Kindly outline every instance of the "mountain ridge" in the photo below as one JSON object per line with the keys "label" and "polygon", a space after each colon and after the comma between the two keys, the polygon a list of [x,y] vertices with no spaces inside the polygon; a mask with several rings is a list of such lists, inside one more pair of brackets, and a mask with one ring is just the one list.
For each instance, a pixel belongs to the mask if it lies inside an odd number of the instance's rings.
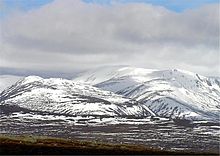
{"label": "mountain ridge", "polygon": [[128,115],[139,116],[149,116],[153,115],[149,109],[145,107],[142,107],[139,103],[134,100],[128,99],[120,95],[118,95],[108,91],[104,91],[92,86],[75,83],[69,80],[54,78],[46,79],[36,76],[29,76],[18,82],[2,92],[0,95],[0,101],[1,105],[13,105],[18,106],[25,109],[29,109],[35,111],[43,111],[51,113],[57,113],[69,115],[94,115],[117,116],[124,116]]}
{"label": "mountain ridge", "polygon": [[197,119],[210,119],[219,120],[220,96],[220,82],[218,79],[207,77],[194,73],[182,70],[177,69],[167,70],[156,70],[140,68],[128,67],[110,67],[108,68],[103,68],[103,70],[96,70],[90,71],[78,77],[73,79],[73,81],[90,84],[102,89],[111,91],[117,94],[123,95],[129,98],[131,98],[143,103],[151,109],[152,111],[160,116],[167,117],[175,117]]}

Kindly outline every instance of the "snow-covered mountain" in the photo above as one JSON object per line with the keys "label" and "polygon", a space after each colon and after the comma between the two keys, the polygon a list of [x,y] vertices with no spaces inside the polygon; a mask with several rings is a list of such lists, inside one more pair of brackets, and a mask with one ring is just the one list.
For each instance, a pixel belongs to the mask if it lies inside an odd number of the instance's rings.
{"label": "snow-covered mountain", "polygon": [[[82,74],[73,80],[57,79],[45,79],[35,76],[30,76],[23,79],[3,91],[0,95],[0,109],[4,111],[11,111],[15,110],[32,111],[45,112],[58,114],[75,115],[95,115],[118,116],[137,116],[141,117],[146,116],[159,116],[171,118],[177,118],[175,117],[197,119],[215,120],[219,121],[220,107],[220,80],[216,78],[205,77],[194,73],[176,69],[159,71],[161,70],[157,70],[119,66],[115,66],[113,67],[105,67],[96,69]],[[5,86],[9,85],[21,77],[16,77],[13,79],[7,79],[8,77],[3,78],[11,81]]]}
{"label": "snow-covered mountain", "polygon": [[50,78],[52,79],[44,79],[40,77],[36,76],[29,76],[19,81],[10,87],[3,91],[0,95],[0,99],[1,113],[13,112],[13,109],[23,111],[33,111],[37,112],[67,115],[93,115],[116,116],[134,116],[143,117],[155,115],[145,106],[141,105],[137,102],[135,100],[131,100],[120,95],[115,94],[109,91],[104,91],[95,87],[88,85],[77,83],[70,80],[60,79]]}
{"label": "snow-covered mountain", "polygon": [[134,99],[138,101],[142,104],[148,107],[155,113],[160,116],[173,118],[174,117],[197,119],[218,120],[219,122],[220,106],[220,83],[219,79],[206,77],[190,72],[177,69],[169,70],[161,70],[163,71],[156,70],[128,67],[119,67],[116,66],[112,67],[99,68],[82,74],[78,77],[72,80],[74,81],[92,85],[105,90],[111,91],[117,94],[122,95]]}
{"label": "snow-covered mountain", "polygon": [[1,92],[5,89],[13,84],[18,81],[18,80],[24,78],[22,76],[8,75],[0,75],[0,92]]}

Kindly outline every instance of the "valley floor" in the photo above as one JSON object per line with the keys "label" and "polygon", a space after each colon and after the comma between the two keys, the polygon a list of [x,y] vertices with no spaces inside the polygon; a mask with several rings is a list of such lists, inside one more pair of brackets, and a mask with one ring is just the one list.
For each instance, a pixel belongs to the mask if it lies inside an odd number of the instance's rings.
{"label": "valley floor", "polygon": [[29,114],[22,114],[17,113],[7,116],[4,115],[0,116],[0,154],[52,154],[176,154],[219,154],[219,144],[220,140],[219,129],[220,128],[219,123],[210,123],[202,121],[196,122],[192,125],[187,126],[177,125],[172,121],[161,119],[157,121],[152,121],[148,118],[144,119],[111,118],[83,117],[84,116],[69,117],[53,116]]}

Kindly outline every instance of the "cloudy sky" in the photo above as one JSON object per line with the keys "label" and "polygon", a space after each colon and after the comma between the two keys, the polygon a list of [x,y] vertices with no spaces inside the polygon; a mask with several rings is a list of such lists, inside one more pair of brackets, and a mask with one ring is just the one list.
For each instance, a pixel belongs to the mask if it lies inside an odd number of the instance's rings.
{"label": "cloudy sky", "polygon": [[161,69],[166,69],[177,68],[190,71],[209,76],[220,76],[219,25],[219,0],[116,0],[86,0],[82,1],[78,0],[0,0],[0,74],[13,74],[28,75],[32,74],[45,75],[59,75],[61,76],[75,73],[92,68],[108,65],[129,65],[139,67]]}

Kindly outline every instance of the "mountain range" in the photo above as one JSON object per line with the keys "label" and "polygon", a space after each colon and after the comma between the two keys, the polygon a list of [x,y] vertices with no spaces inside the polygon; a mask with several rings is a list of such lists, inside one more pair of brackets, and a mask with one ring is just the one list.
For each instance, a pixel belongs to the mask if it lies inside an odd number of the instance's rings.
{"label": "mountain range", "polygon": [[177,69],[167,70],[157,70],[120,66],[98,68],[81,74],[71,80],[56,78],[45,79],[37,76],[31,76],[21,79],[15,83],[13,81],[11,86],[3,90],[0,94],[1,113],[8,113],[13,112],[12,106],[18,110],[67,115],[73,115],[116,116],[145,118],[150,116],[155,118],[155,116],[169,118],[184,118],[194,120],[209,120],[219,122],[220,104],[220,80],[216,77],[207,77],[194,73]]}

